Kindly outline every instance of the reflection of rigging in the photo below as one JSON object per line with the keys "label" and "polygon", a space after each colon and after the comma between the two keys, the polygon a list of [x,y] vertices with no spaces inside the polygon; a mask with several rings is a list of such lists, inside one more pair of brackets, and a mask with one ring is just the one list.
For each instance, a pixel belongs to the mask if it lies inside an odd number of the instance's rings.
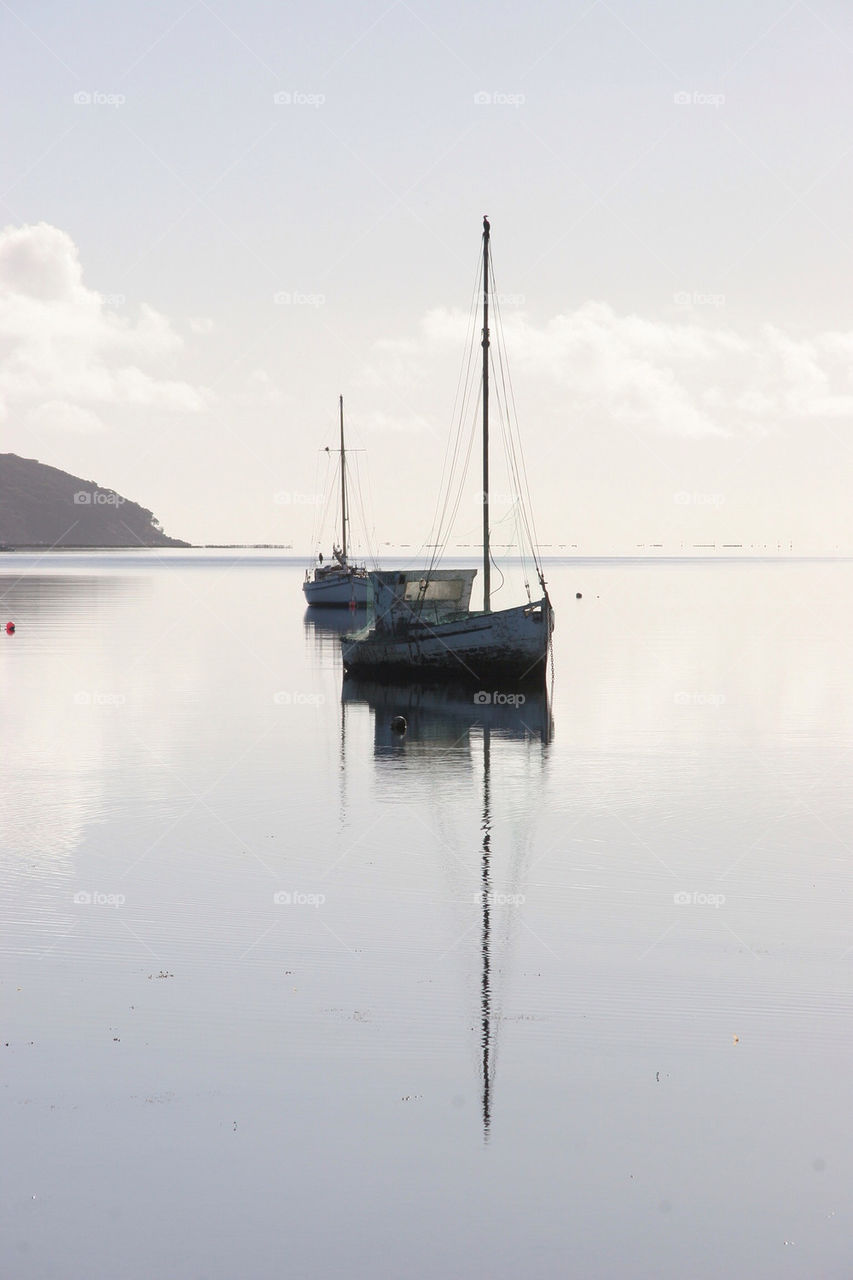
{"label": "reflection of rigging", "polygon": [[[494,893],[492,840],[494,823],[491,771],[493,741],[532,748],[539,743],[543,761],[554,730],[546,690],[529,691],[520,703],[492,694],[489,702],[474,701],[470,688],[450,685],[386,684],[345,676],[342,691],[342,704],[366,704],[373,715],[374,758],[378,762],[443,778],[472,768],[471,746],[481,734],[483,749],[482,790],[476,823],[479,833],[479,951],[477,1072],[480,1078],[480,1103],[484,1142],[490,1141],[496,1064],[499,1003],[496,1008],[493,981],[493,949],[500,912],[495,916],[495,905],[503,900]],[[529,750],[501,757],[510,770],[501,780],[513,779],[511,764],[530,758]],[[397,716],[405,717],[407,730],[403,736],[390,727]],[[346,719],[341,715],[341,760],[343,768]],[[510,846],[511,857],[521,856],[527,841]],[[516,863],[512,880],[521,873],[520,864]],[[470,854],[461,860],[471,870]]]}
{"label": "reflection of rigging", "polygon": [[484,1140],[488,1142],[491,1118],[491,1097],[493,1064],[492,1059],[490,971],[490,913],[492,898],[490,871],[491,816],[490,809],[490,730],[485,726],[483,741],[484,749],[482,847],[482,950],[481,1025],[483,1093],[482,1100]]}

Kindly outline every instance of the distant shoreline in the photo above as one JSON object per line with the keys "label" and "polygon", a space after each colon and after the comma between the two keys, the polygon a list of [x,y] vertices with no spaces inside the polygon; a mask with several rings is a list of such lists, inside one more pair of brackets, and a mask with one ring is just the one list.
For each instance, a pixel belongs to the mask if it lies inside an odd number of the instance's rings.
{"label": "distant shoreline", "polygon": [[105,544],[101,545],[83,544],[76,545],[72,544],[53,545],[42,543],[22,544],[11,547],[0,547],[0,553],[31,552],[54,553],[90,551],[95,552],[108,551],[159,552],[166,551],[217,550],[293,550],[292,544],[194,544],[184,543],[179,545],[141,544]]}
{"label": "distant shoreline", "polygon": [[[742,554],[697,552],[663,553],[583,553],[576,550],[565,552],[547,552],[540,557],[543,563],[566,561],[589,564],[618,562],[643,564],[688,563],[766,563],[843,562],[853,560],[853,553],[746,552]],[[186,544],[182,546],[109,545],[51,546],[44,544],[27,544],[11,547],[0,547],[0,555],[34,555],[44,558],[50,555],[61,556],[73,554],[116,552],[169,558],[191,552],[218,551],[271,551],[288,553],[287,559],[304,564],[313,558],[309,553],[295,552],[292,544]],[[412,554],[408,548],[389,549],[379,560],[418,563],[424,557]],[[462,548],[445,554],[444,560],[469,562],[477,548]],[[524,560],[520,555],[501,555],[500,559],[509,562]],[[164,557],[163,552],[172,554]]]}

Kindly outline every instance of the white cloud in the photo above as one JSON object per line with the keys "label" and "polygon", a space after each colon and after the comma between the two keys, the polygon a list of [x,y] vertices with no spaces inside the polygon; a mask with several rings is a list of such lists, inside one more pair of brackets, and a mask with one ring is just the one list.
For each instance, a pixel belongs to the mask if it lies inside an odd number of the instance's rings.
{"label": "white cloud", "polygon": [[31,424],[41,429],[52,429],[71,432],[92,433],[104,430],[104,424],[96,414],[80,406],[63,401],[44,401],[29,413],[28,420]]}
{"label": "white cloud", "polygon": [[280,406],[285,403],[285,398],[280,389],[266,371],[262,369],[255,369],[247,376],[244,389],[234,393],[233,398],[235,404],[252,407],[267,405],[272,406]]}
{"label": "white cloud", "polygon": [[68,234],[43,222],[35,226],[7,227],[0,232],[0,418],[23,409],[35,423],[73,430],[93,430],[98,424],[97,409],[128,404],[164,411],[200,412],[210,401],[209,391],[168,375],[168,366],[181,351],[183,342],[166,317],[144,303],[135,322],[111,310],[107,299],[85,285],[77,248]]}
{"label": "white cloud", "polygon": [[[540,326],[516,310],[503,317],[510,367],[534,389],[532,410],[538,397],[551,403],[559,395],[569,415],[594,411],[597,419],[642,434],[695,439],[762,434],[800,423],[853,416],[853,333],[822,333],[810,338],[794,337],[770,325],[748,335],[721,324],[649,319],[633,315],[618,315],[605,303],[591,301]],[[453,349],[461,356],[468,331],[467,317],[460,312],[437,309],[424,316],[418,337],[379,341],[363,380],[384,403],[377,404],[373,425],[404,421],[411,430],[424,420],[415,410],[439,376],[446,395],[453,392],[443,371]]]}

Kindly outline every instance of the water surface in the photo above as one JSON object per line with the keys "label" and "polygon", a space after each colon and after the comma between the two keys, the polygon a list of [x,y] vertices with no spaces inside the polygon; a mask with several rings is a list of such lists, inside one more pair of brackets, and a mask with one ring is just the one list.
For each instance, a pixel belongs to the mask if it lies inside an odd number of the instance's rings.
{"label": "water surface", "polygon": [[[4,554],[0,563],[2,610],[18,631],[2,640],[3,753],[0,768],[5,1175],[2,1273],[18,1280],[352,1277],[840,1277],[849,1275],[853,1158],[849,1095],[853,926],[850,921],[853,565],[847,562],[553,562],[546,567],[557,615],[554,686],[548,698],[487,689],[488,700],[415,688],[394,691],[342,680],[337,637],[350,618],[305,616],[299,563],[278,556],[169,553]],[[394,713],[408,718],[404,737],[390,729]]]}

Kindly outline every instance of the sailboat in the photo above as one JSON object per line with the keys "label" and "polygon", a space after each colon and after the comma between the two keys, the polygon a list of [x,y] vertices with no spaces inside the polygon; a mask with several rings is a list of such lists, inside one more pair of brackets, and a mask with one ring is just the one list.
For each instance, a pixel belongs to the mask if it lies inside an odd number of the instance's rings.
{"label": "sailboat", "polygon": [[483,327],[482,337],[483,563],[483,610],[471,610],[470,601],[476,569],[435,569],[369,573],[372,618],[361,632],[341,638],[344,671],[380,680],[440,678],[468,679],[482,688],[493,681],[544,683],[554,615],[535,547],[531,548],[543,596],[513,608],[493,610],[491,606],[489,491],[490,223],[484,216],[482,238]]}
{"label": "sailboat", "polygon": [[325,561],[321,552],[312,572],[306,569],[303,591],[308,605],[313,607],[318,606],[364,608],[368,601],[368,576],[366,567],[350,563],[347,554],[347,536],[348,518],[346,472],[346,456],[344,430],[343,396],[339,396],[340,416],[341,546],[333,545],[332,559]]}

